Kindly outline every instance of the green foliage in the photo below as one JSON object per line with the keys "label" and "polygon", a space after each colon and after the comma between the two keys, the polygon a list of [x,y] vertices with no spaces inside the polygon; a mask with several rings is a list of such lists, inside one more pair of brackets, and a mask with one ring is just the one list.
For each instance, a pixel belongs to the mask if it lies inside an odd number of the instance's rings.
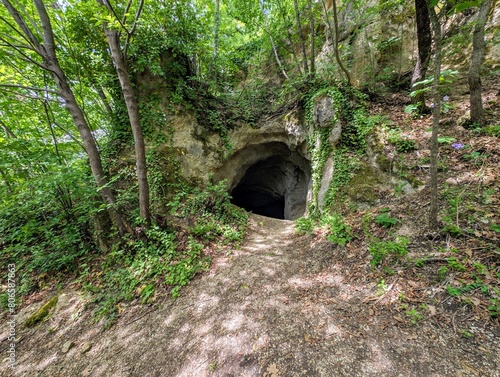
{"label": "green foliage", "polygon": [[448,136],[441,136],[443,137],[438,137],[438,143],[445,144],[450,144],[457,140],[456,139],[452,137]]}
{"label": "green foliage", "polygon": [[443,232],[448,234],[454,237],[459,237],[463,235],[462,231],[458,225],[449,223],[451,224],[449,224],[445,225],[442,229]]}
{"label": "green foliage", "polygon": [[446,287],[447,291],[447,293],[451,296],[459,296],[477,289],[481,290],[481,292],[487,294],[489,291],[489,286],[481,282],[474,282],[476,283],[466,284],[458,287],[454,287],[449,285]]}
{"label": "green foliage", "polygon": [[295,229],[297,233],[297,234],[301,235],[302,234],[311,234],[314,230],[314,220],[310,217],[302,217],[295,220]]}
{"label": "green foliage", "polygon": [[[410,94],[411,97],[414,97],[424,92],[429,92],[431,89],[431,85],[434,79],[433,76],[429,76],[424,80],[414,83],[412,87],[414,90]],[[447,69],[449,70],[444,70],[440,72],[439,83],[450,83],[452,78],[460,72]]]}
{"label": "green foliage", "polygon": [[448,264],[451,269],[459,272],[463,272],[467,270],[466,269],[465,266],[460,263],[456,258],[448,258]]}
{"label": "green foliage", "polygon": [[199,272],[208,268],[210,259],[202,255],[203,246],[190,239],[186,249],[179,248],[175,239],[175,234],[155,226],[145,232],[145,238],[133,240],[122,246],[117,246],[107,254],[101,266],[102,274],[95,278],[89,283],[85,283],[84,287],[93,294],[94,300],[98,305],[96,312],[97,318],[104,317],[111,324],[116,316],[120,302],[140,298],[142,302],[147,302],[152,299],[155,292],[155,288],[161,279],[171,289],[171,293],[174,298],[178,297],[180,288],[185,285]]}
{"label": "green foliage", "polygon": [[2,234],[2,259],[8,263],[15,263],[23,266],[23,272],[29,275],[35,275],[45,273],[55,274],[59,272],[72,270],[87,255],[95,249],[90,228],[90,217],[98,211],[93,191],[88,183],[83,171],[74,166],[75,170],[71,171],[64,169],[57,173],[49,173],[44,176],[38,176],[36,181],[17,182],[16,191],[3,191],[0,207],[0,234]]}
{"label": "green foliage", "polygon": [[226,181],[222,181],[214,185],[211,185],[203,189],[196,187],[191,189],[191,187],[179,192],[169,204],[173,215],[177,217],[188,221],[189,225],[189,231],[197,238],[204,241],[213,241],[223,236],[223,243],[241,242],[243,240],[248,222],[248,214],[242,209],[235,206],[230,203],[230,197],[227,191]]}
{"label": "green foliage", "polygon": [[396,146],[396,150],[401,153],[406,153],[417,149],[415,141],[411,139],[407,138],[401,136],[401,129],[390,129],[389,132],[388,141],[392,144]]}
{"label": "green foliage", "polygon": [[471,126],[471,127],[475,133],[482,135],[490,136],[495,137],[500,137],[500,125],[493,125],[481,127],[474,127],[474,125]]}
{"label": "green foliage", "polygon": [[446,266],[443,266],[439,268],[438,273],[438,279],[441,281],[445,280],[446,277],[449,270]]}
{"label": "green foliage", "polygon": [[349,154],[347,148],[340,147],[335,149],[333,153],[334,174],[327,191],[324,201],[327,207],[332,207],[335,203],[341,197],[342,191],[349,183],[353,175],[359,168],[359,161],[356,155]]}
{"label": "green foliage", "polygon": [[337,245],[342,246],[351,241],[353,237],[352,228],[346,224],[344,217],[340,214],[333,214],[331,215],[326,215],[321,219],[320,224],[325,227],[328,231],[327,240]]}
{"label": "green foliage", "polygon": [[369,251],[372,256],[370,263],[372,267],[378,266],[388,259],[388,263],[393,263],[398,259],[406,255],[408,252],[409,238],[400,236],[394,241],[382,241],[375,239],[369,246]]}
{"label": "green foliage", "polygon": [[472,338],[473,336],[474,335],[470,332],[465,330],[460,330],[461,335],[465,338],[468,339]]}
{"label": "green foliage", "polygon": [[381,225],[386,228],[389,228],[397,224],[398,222],[397,218],[391,217],[386,213],[382,213],[382,214],[376,216],[375,219],[375,223]]}
{"label": "green foliage", "polygon": [[406,314],[410,319],[410,321],[412,325],[416,325],[418,321],[422,319],[423,318],[422,314],[420,314],[416,308],[411,308],[413,309],[410,309],[405,312]]}

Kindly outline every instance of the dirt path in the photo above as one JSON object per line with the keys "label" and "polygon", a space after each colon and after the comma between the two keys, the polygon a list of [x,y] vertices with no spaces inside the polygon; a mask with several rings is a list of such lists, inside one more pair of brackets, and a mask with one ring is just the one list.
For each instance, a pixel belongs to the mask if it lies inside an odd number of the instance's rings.
{"label": "dirt path", "polygon": [[[472,340],[461,337],[452,330],[427,324],[399,327],[397,319],[367,301],[373,294],[373,285],[349,285],[332,255],[339,252],[326,243],[311,244],[311,238],[295,236],[292,222],[252,216],[250,236],[244,246],[230,255],[215,257],[211,271],[198,278],[182,291],[181,297],[174,302],[167,300],[156,308],[127,307],[117,324],[103,333],[99,324],[88,324],[88,313],[81,308],[81,298],[73,291],[61,296],[54,316],[31,332],[22,333],[18,349],[17,376],[164,376],[168,377],[229,376],[426,376],[500,376],[500,345],[497,337],[485,330],[482,337]],[[64,345],[73,345],[65,354],[62,350]],[[8,370],[1,369],[2,375],[8,375]]]}

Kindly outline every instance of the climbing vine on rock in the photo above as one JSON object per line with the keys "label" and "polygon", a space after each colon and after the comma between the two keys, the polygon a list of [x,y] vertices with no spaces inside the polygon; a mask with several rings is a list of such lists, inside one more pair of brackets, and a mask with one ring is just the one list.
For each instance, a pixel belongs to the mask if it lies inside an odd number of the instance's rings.
{"label": "climbing vine on rock", "polygon": [[[360,161],[366,150],[366,139],[373,127],[383,121],[378,117],[370,116],[365,105],[367,97],[356,89],[331,86],[325,86],[312,93],[306,100],[306,122],[310,131],[307,140],[309,151],[311,155],[313,203],[310,208],[310,215],[316,217],[320,215],[318,199],[318,195],[321,188],[326,163],[331,157],[333,166],[333,174],[325,195],[322,200],[324,208],[331,208],[342,193],[342,188],[348,184],[353,174],[360,166]],[[315,119],[315,108],[321,100],[327,97],[332,100],[324,103],[331,103],[331,116],[327,123]]]}

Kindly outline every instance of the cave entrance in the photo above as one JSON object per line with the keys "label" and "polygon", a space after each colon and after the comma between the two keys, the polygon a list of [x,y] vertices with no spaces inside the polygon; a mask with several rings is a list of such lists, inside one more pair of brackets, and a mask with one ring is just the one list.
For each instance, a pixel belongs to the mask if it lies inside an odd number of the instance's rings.
{"label": "cave entrance", "polygon": [[[290,150],[288,155],[276,155],[257,162],[250,166],[239,181],[231,191],[232,203],[256,214],[279,219],[293,220],[305,215],[309,178],[309,173],[302,163],[296,163],[297,158],[290,158]],[[306,162],[304,158],[300,157],[301,162]]]}

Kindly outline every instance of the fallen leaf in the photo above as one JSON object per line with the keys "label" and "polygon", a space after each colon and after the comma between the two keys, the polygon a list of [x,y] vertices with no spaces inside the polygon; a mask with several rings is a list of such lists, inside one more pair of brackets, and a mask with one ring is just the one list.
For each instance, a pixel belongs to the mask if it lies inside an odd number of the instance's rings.
{"label": "fallen leaf", "polygon": [[401,323],[405,322],[404,321],[401,317],[396,315],[395,317],[394,315],[394,319],[399,322]]}
{"label": "fallen leaf", "polygon": [[274,363],[270,365],[269,365],[266,372],[264,373],[264,377],[277,377],[279,376],[278,372],[279,372],[276,364]]}
{"label": "fallen leaf", "polygon": [[436,315],[437,311],[435,306],[430,305],[426,308],[429,310],[430,316],[432,316]]}

